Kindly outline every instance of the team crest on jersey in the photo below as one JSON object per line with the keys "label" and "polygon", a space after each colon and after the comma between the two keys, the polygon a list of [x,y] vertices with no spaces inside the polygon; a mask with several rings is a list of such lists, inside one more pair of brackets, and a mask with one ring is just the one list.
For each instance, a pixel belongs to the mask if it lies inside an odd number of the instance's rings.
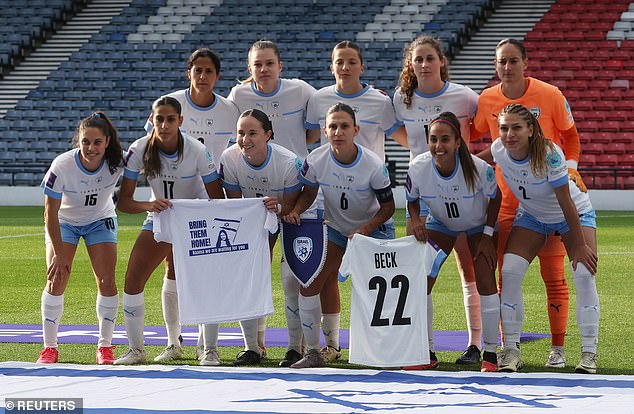
{"label": "team crest on jersey", "polygon": [[438,105],[435,105],[433,108],[434,113],[439,114],[442,112],[442,106]]}
{"label": "team crest on jersey", "polygon": [[359,113],[360,109],[358,106],[353,106],[352,108],[355,113]]}
{"label": "team crest on jersey", "polygon": [[304,263],[309,259],[313,251],[313,243],[311,238],[302,236],[303,237],[298,237],[293,240],[293,251],[298,260]]}
{"label": "team crest on jersey", "polygon": [[260,181],[264,184],[266,184],[268,181],[268,177],[260,177]]}
{"label": "team crest on jersey", "polygon": [[207,127],[211,127],[213,124],[213,119],[209,119],[209,118],[205,120]]}
{"label": "team crest on jersey", "polygon": [[529,111],[534,115],[536,119],[540,119],[539,118],[541,111],[539,107],[534,107],[529,109]]}
{"label": "team crest on jersey", "polygon": [[520,174],[525,180],[528,176],[528,170],[520,170]]}
{"label": "team crest on jersey", "polygon": [[488,182],[493,182],[495,179],[495,174],[492,168],[489,166],[487,169],[486,174],[486,178]]}
{"label": "team crest on jersey", "polygon": [[552,169],[554,169],[561,166],[563,161],[561,156],[556,152],[552,152],[546,155],[546,162],[548,166]]}
{"label": "team crest on jersey", "polygon": [[103,177],[99,176],[101,177],[97,177],[95,180],[95,183],[99,184],[100,183],[103,181]]}
{"label": "team crest on jersey", "polygon": [[272,101],[271,103],[271,107],[275,109],[279,108],[280,104],[280,102],[278,101]]}
{"label": "team crest on jersey", "polygon": [[454,193],[458,193],[460,189],[460,186],[458,185],[453,185],[452,184],[451,189],[453,192]]}
{"label": "team crest on jersey", "polygon": [[349,176],[346,176],[346,181],[350,183],[353,183],[355,179],[355,177],[351,175],[347,175]]}

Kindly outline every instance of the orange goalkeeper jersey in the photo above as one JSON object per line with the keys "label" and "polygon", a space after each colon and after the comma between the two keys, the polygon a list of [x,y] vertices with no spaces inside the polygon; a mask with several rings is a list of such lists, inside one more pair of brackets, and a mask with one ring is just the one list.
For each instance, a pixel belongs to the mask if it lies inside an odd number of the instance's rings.
{"label": "orange goalkeeper jersey", "polygon": [[[566,131],[574,126],[574,122],[570,107],[565,97],[557,87],[534,78],[528,77],[526,90],[523,96],[518,99],[508,99],[502,92],[501,83],[484,90],[479,97],[477,112],[473,122],[475,137],[480,137],[488,131],[494,141],[499,136],[497,118],[502,109],[511,103],[520,104],[526,107],[536,116],[545,136],[562,147],[567,159],[572,159],[579,162],[580,146],[579,138],[562,143],[561,131]],[[513,214],[518,205],[518,201],[511,192],[498,169],[496,169],[496,175],[498,179],[498,184],[503,195],[502,207],[503,213]],[[471,141],[475,140],[472,133]]]}

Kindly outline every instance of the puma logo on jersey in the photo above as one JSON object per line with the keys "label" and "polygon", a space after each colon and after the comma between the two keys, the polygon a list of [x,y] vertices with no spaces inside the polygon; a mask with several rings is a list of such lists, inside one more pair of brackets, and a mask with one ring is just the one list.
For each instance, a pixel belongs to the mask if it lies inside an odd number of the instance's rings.
{"label": "puma logo on jersey", "polygon": [[111,319],[106,317],[103,318],[103,319],[110,322],[114,324],[116,319],[116,317]]}
{"label": "puma logo on jersey", "polygon": [[306,324],[307,323],[302,323],[302,327],[303,326],[311,330],[313,329],[313,327],[314,323]]}
{"label": "puma logo on jersey", "polygon": [[45,321],[49,322],[53,324],[56,324],[57,323],[55,319],[45,318]]}
{"label": "puma logo on jersey", "polygon": [[557,305],[556,305],[552,303],[551,302],[550,307],[552,307],[558,312],[560,312],[560,307],[562,306],[561,304]]}
{"label": "puma logo on jersey", "polygon": [[133,310],[135,311],[130,311],[124,308],[123,310],[125,314],[128,314],[130,316],[134,316],[132,317],[136,316],[135,313],[137,311]]}

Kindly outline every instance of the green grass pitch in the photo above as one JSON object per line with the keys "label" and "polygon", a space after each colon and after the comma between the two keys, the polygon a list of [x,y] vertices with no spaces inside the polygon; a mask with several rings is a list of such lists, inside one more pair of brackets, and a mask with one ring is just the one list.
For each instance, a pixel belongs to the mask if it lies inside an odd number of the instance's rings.
{"label": "green grass pitch", "polygon": [[[597,279],[601,305],[601,324],[599,342],[599,372],[605,374],[634,374],[634,365],[629,357],[634,328],[631,312],[634,301],[634,284],[632,280],[634,265],[634,212],[614,212],[600,211],[598,217],[599,269]],[[43,228],[43,207],[0,207],[0,323],[40,324],[40,297],[45,281],[46,273]],[[81,245],[73,264],[73,271],[65,296],[65,307],[62,323],[96,325],[95,306],[96,287],[85,248]],[[444,266],[434,290],[435,315],[434,328],[448,330],[466,330],[461,287],[454,260],[451,256]],[[533,263],[523,285],[526,307],[524,331],[549,333],[545,291],[537,266]],[[119,214],[119,259],[117,267],[117,285],[121,294],[128,257],[145,215]],[[163,268],[159,267],[146,286],[146,325],[163,325],[160,302]],[[562,372],[572,372],[579,358],[580,346],[574,312],[574,288],[570,271],[567,267],[571,301],[566,346],[568,365]],[[549,371],[544,367],[550,342],[546,339],[523,344],[524,372]],[[0,343],[0,361],[35,361],[42,344]],[[276,312],[269,318],[268,327],[284,327],[283,296],[279,273],[280,251],[278,242],[273,263],[273,293]],[[61,344],[60,349],[60,362],[94,364],[95,345],[79,345]],[[342,301],[342,328],[348,328],[349,321],[350,282],[340,284]],[[454,352],[437,352],[443,370],[465,369],[452,363],[459,354]],[[276,366],[286,350],[282,348],[270,348],[264,365]],[[230,364],[240,349],[233,347],[223,348],[219,349],[223,364]],[[405,235],[404,210],[398,210],[395,216],[398,237]],[[193,347],[188,347],[183,364],[196,365]],[[149,360],[160,352],[160,347],[147,347]],[[341,362],[334,364],[339,367],[355,367],[345,362],[347,355],[345,351]],[[119,355],[125,351],[125,347],[119,347],[114,354]],[[123,324],[123,317],[120,310],[118,324]]]}

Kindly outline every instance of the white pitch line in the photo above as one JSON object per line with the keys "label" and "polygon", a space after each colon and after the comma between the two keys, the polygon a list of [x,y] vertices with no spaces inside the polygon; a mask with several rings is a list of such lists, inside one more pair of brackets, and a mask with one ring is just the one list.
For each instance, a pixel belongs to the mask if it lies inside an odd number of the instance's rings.
{"label": "white pitch line", "polygon": [[598,252],[598,254],[605,255],[634,255],[634,252]]}
{"label": "white pitch line", "polygon": [[42,233],[28,234],[14,235],[4,236],[0,236],[0,239],[4,239],[17,238],[26,237],[39,236],[44,235],[43,231]]}

